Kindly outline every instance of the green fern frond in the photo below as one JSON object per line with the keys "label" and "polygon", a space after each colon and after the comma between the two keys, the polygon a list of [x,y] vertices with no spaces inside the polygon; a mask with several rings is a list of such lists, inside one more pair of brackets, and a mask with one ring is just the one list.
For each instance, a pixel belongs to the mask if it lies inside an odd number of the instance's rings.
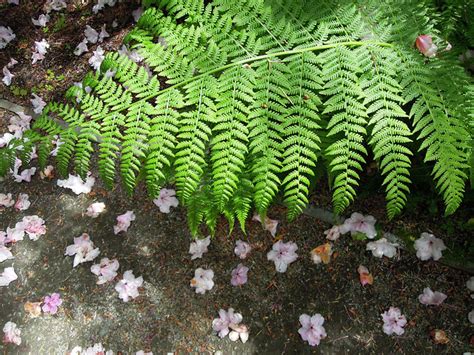
{"label": "green fern frond", "polygon": [[389,219],[400,213],[406,202],[409,191],[410,175],[409,169],[411,166],[410,157],[412,153],[406,145],[412,140],[408,137],[412,134],[406,123],[407,116],[402,107],[404,102],[401,93],[401,87],[397,80],[400,61],[396,53],[389,49],[371,47],[362,49],[359,61],[363,67],[362,87],[366,96],[364,101],[369,117],[370,134],[371,138],[369,143],[374,153],[374,157],[379,163],[380,172],[385,176],[383,184],[386,186],[387,212]]}
{"label": "green fern frond", "polygon": [[[469,168],[474,177],[472,80],[459,65],[456,50],[440,52],[436,58],[424,58],[413,45],[419,34],[431,34],[441,47],[442,35],[436,28],[449,27],[433,14],[439,8],[433,1],[361,0],[329,0],[315,3],[302,0],[191,0],[143,0],[145,12],[124,41],[144,59],[139,63],[119,53],[108,54],[97,72],[88,74],[80,85],[70,88],[66,94],[67,104],[50,104],[33,125],[23,150],[17,150],[25,141],[14,141],[0,151],[0,173],[5,174],[17,155],[28,161],[32,148],[37,146],[42,167],[47,162],[53,139],[58,136],[61,143],[56,157],[60,174],[67,174],[73,160],[77,172],[84,176],[90,168],[93,151],[97,149],[99,174],[109,189],[115,184],[117,169],[128,192],[133,192],[139,182],[144,181],[151,197],[157,196],[162,186],[175,182],[179,200],[187,208],[190,229],[195,235],[203,222],[213,234],[222,213],[232,227],[236,218],[243,229],[251,208],[264,217],[270,205],[281,196],[288,209],[288,217],[293,220],[308,204],[311,186],[324,168],[330,177],[335,213],[341,213],[353,201],[366,157],[371,149],[383,176],[387,202],[387,214],[391,218],[400,213],[409,195],[411,156],[417,143],[425,155],[425,161],[433,167],[433,178],[446,203],[446,213],[452,213],[461,204]],[[457,16],[451,23],[459,23]]]}
{"label": "green fern frond", "polygon": [[341,213],[353,200],[356,194],[355,188],[358,184],[360,170],[365,162],[366,149],[363,143],[366,134],[367,116],[366,109],[363,103],[364,94],[360,85],[358,75],[362,71],[353,52],[343,47],[338,47],[322,53],[319,57],[322,63],[322,76],[325,83],[321,93],[329,97],[324,103],[325,108],[323,113],[331,115],[327,127],[329,137],[335,136],[335,141],[327,148],[325,155],[330,159],[330,172],[334,176],[333,187],[333,202],[335,213]]}

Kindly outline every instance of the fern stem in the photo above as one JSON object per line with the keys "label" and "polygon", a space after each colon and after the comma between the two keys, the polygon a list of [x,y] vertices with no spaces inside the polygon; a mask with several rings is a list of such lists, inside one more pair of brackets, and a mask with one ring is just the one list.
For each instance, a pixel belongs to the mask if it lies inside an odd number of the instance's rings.
{"label": "fern stem", "polygon": [[[307,52],[311,52],[333,48],[341,46],[356,47],[367,45],[374,45],[382,47],[393,47],[393,45],[389,43],[383,42],[357,41],[350,41],[346,42],[343,42],[321,45],[290,50],[270,53],[249,58],[230,63],[225,65],[205,72],[164,89],[144,97],[133,104],[134,106],[143,102],[159,96],[168,91],[176,89],[196,80],[198,80],[203,77],[217,73],[233,67],[251,63],[256,61],[279,57],[283,57]],[[122,110],[124,109],[116,111],[119,112],[124,111]]]}

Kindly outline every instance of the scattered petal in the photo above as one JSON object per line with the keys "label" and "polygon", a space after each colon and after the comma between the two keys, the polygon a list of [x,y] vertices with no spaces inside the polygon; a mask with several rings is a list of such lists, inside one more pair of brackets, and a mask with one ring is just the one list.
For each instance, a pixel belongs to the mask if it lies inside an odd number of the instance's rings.
{"label": "scattered petal", "polygon": [[77,45],[74,51],[74,54],[77,56],[79,56],[86,52],[88,52],[87,41],[87,39],[85,39]]}
{"label": "scattered petal", "polygon": [[298,331],[298,332],[303,340],[308,342],[310,346],[315,346],[319,345],[321,340],[327,336],[324,326],[323,328],[324,318],[318,313],[310,317],[309,315],[305,314],[300,315],[299,320],[302,327]]}
{"label": "scattered petal", "polygon": [[21,331],[14,322],[8,321],[3,328],[4,335],[3,340],[4,344],[12,343],[16,345],[20,345],[21,343]]}
{"label": "scattered petal", "polygon": [[418,300],[419,298],[420,304],[421,303],[425,305],[433,305],[437,306],[443,303],[447,297],[448,296],[443,293],[437,291],[433,292],[430,288],[424,288],[423,293],[419,295]]}
{"label": "scattered petal", "polygon": [[0,263],[4,261],[9,259],[13,259],[14,258],[13,255],[9,249],[3,245],[0,245]]}
{"label": "scattered petal", "polygon": [[[267,217],[265,217],[264,222],[264,226],[265,230],[269,231],[273,237],[275,237],[277,229],[279,222],[278,220],[273,220]],[[255,214],[252,219],[252,220],[256,221],[261,222],[261,219],[259,215]]]}
{"label": "scattered petal", "polygon": [[50,18],[49,14],[42,14],[40,15],[39,15],[38,19],[33,19],[32,17],[32,21],[35,26],[44,27],[45,27],[48,22],[49,22]]}
{"label": "scattered petal", "polygon": [[13,32],[11,28],[9,27],[0,26],[0,49],[2,49],[6,47],[10,42],[16,38],[16,36]]}
{"label": "scattered petal", "polygon": [[88,207],[86,211],[86,215],[93,218],[97,218],[101,213],[105,211],[106,205],[102,202],[96,202],[94,203],[93,203]]}
{"label": "scattered petal", "polygon": [[6,194],[0,193],[0,206],[7,207],[12,207],[15,203],[15,202],[12,197],[12,194],[10,193]]}
{"label": "scattered petal", "polygon": [[373,255],[374,256],[380,258],[384,256],[389,257],[387,258],[392,258],[396,255],[398,244],[388,242],[386,238],[382,238],[376,241],[367,243],[366,250],[371,250]]}
{"label": "scattered petal", "polygon": [[16,273],[15,272],[13,267],[6,267],[0,275],[0,287],[7,286],[9,286],[10,283],[18,279],[18,277]]}
{"label": "scattered petal", "polygon": [[43,171],[40,171],[40,178],[43,179],[47,178],[49,179],[53,178],[53,173],[54,167],[52,165],[48,165]]}
{"label": "scattered petal", "polygon": [[236,247],[234,248],[234,252],[240,259],[244,259],[248,256],[252,249],[250,245],[244,241],[238,240],[236,242]]}
{"label": "scattered petal", "polygon": [[336,225],[331,228],[323,232],[326,235],[326,239],[333,241],[337,240],[340,236],[340,230],[339,226]]}
{"label": "scattered petal", "polygon": [[88,25],[86,25],[86,29],[84,30],[84,34],[88,42],[93,43],[93,44],[97,43],[99,36],[99,34],[95,29]]}
{"label": "scattered petal", "polygon": [[138,8],[132,12],[132,16],[133,16],[135,22],[138,22],[139,19],[143,13],[143,11],[144,11],[142,7],[140,7]]}
{"label": "scattered petal", "polygon": [[15,75],[12,74],[7,67],[8,66],[4,66],[2,72],[3,70],[3,76],[4,74],[2,81],[6,86],[9,86],[11,83],[12,79]]}
{"label": "scattered petal", "polygon": [[99,33],[98,40],[99,43],[103,42],[104,39],[111,36],[107,33],[106,28],[106,24],[104,24],[101,28],[101,32]]}
{"label": "scattered petal", "polygon": [[189,252],[192,256],[191,255],[191,260],[193,260],[197,258],[202,258],[203,254],[207,252],[208,251],[208,247],[210,244],[210,236],[207,237],[203,239],[197,239],[193,242],[190,245]]}
{"label": "scattered petal", "polygon": [[437,53],[437,46],[433,43],[432,38],[431,36],[422,34],[424,35],[419,35],[416,39],[415,43],[418,50],[424,55],[429,58],[435,57]]}
{"label": "scattered petal", "polygon": [[[469,280],[466,282],[466,286],[470,291],[474,291],[474,276],[471,276]],[[0,204],[1,206],[1,201]]]}
{"label": "scattered petal", "polygon": [[19,224],[17,224],[16,228],[20,228],[24,230],[28,235],[30,239],[35,241],[39,239],[40,236],[46,234],[46,230],[45,221],[37,215],[30,216],[25,216]]}
{"label": "scattered petal", "polygon": [[216,331],[219,337],[223,338],[228,335],[231,341],[235,341],[239,339],[239,337],[244,344],[248,340],[249,336],[249,331],[247,327],[241,323],[243,319],[242,315],[239,313],[234,313],[234,308],[229,308],[228,311],[221,309],[219,311],[219,318],[214,319],[212,323],[213,330]]}
{"label": "scattered petal", "polygon": [[175,197],[176,193],[175,190],[171,189],[166,189],[164,188],[160,190],[159,196],[158,198],[153,200],[154,204],[159,207],[161,213],[170,213],[170,208],[173,207],[177,207],[179,203],[178,199]]}
{"label": "scattered petal", "polygon": [[115,289],[119,294],[119,298],[123,300],[124,302],[128,302],[130,298],[134,299],[139,296],[138,288],[142,286],[143,282],[143,277],[136,278],[131,270],[127,270],[124,274],[123,279],[116,284]]}
{"label": "scattered petal", "polygon": [[136,217],[133,211],[127,211],[127,212],[123,214],[118,216],[116,219],[117,220],[117,224],[113,227],[114,229],[114,234],[118,235],[117,234],[123,231],[123,232],[127,232],[127,231],[130,226],[132,221],[134,221]]}
{"label": "scattered petal", "polygon": [[249,270],[250,269],[242,264],[238,264],[237,268],[233,269],[231,274],[232,276],[231,280],[231,284],[234,286],[239,286],[244,284],[247,283],[248,277],[247,279],[247,274]]}
{"label": "scattered petal", "polygon": [[62,180],[57,180],[57,185],[64,188],[71,189],[74,193],[78,195],[82,193],[90,193],[93,186],[95,182],[95,178],[88,173],[85,181],[80,177],[69,174],[68,179]]}
{"label": "scattered petal", "polygon": [[296,251],[298,248],[295,242],[289,242],[285,243],[281,240],[273,244],[271,251],[267,253],[267,259],[274,262],[275,266],[277,272],[283,273],[287,271],[287,266],[293,262],[298,258]]}
{"label": "scattered petal", "polygon": [[357,233],[362,233],[366,235],[368,239],[373,239],[377,234],[375,227],[376,220],[373,216],[369,215],[365,216],[359,213],[353,212],[351,217],[345,220],[343,224],[339,228],[340,234],[344,234],[351,231],[351,235],[355,235]]}
{"label": "scattered petal", "polygon": [[58,310],[58,308],[62,303],[62,301],[59,293],[53,293],[49,296],[45,296],[43,303],[42,309],[44,313],[56,314]]}
{"label": "scattered petal", "polygon": [[23,211],[28,209],[30,207],[31,203],[29,200],[29,198],[28,194],[22,193],[20,193],[16,202],[15,203],[14,208],[19,211]]}
{"label": "scattered petal", "polygon": [[113,280],[117,275],[117,271],[119,268],[119,263],[117,259],[110,260],[107,258],[102,258],[99,264],[95,264],[91,266],[91,272],[99,277],[96,283],[99,285]]}
{"label": "scattered petal", "polygon": [[442,251],[446,249],[446,247],[441,239],[435,237],[434,235],[425,232],[421,234],[420,238],[415,241],[414,247],[416,251],[416,255],[420,260],[425,261],[431,258],[436,261],[442,257]]}
{"label": "scattered petal", "polygon": [[33,93],[32,96],[34,97],[30,101],[33,107],[33,111],[37,114],[41,114],[43,110],[46,105],[46,101],[45,103],[42,98],[37,95]]}
{"label": "scattered petal", "polygon": [[75,267],[80,264],[86,262],[94,260],[100,253],[99,248],[94,249],[94,245],[90,238],[90,236],[86,233],[84,233],[80,236],[74,238],[74,244],[68,246],[66,249],[65,255],[70,256],[74,256],[73,267]]}
{"label": "scattered petal", "polygon": [[99,70],[103,60],[104,60],[105,57],[104,54],[105,53],[103,49],[99,46],[93,53],[93,56],[89,59],[89,63],[95,70]]}
{"label": "scattered petal", "polygon": [[214,284],[213,280],[214,274],[213,270],[210,269],[206,270],[202,268],[199,268],[195,270],[195,274],[194,278],[190,281],[190,286],[196,288],[195,293],[205,294],[205,292],[210,290],[213,288]]}
{"label": "scattered petal", "polygon": [[404,333],[404,327],[407,323],[406,316],[402,315],[399,308],[394,307],[390,307],[389,310],[381,314],[384,323],[383,326],[383,330],[385,334],[390,335],[394,334],[401,335]]}
{"label": "scattered petal", "polygon": [[34,64],[38,61],[40,61],[44,59],[47,52],[47,51],[50,47],[49,43],[44,39],[40,40],[42,41],[35,41],[35,50],[32,55],[32,64]]}

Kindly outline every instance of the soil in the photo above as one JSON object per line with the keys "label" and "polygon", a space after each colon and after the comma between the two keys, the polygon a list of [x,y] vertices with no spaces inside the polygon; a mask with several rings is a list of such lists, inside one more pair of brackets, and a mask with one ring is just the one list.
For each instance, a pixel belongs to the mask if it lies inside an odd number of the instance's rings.
{"label": "soil", "polygon": [[[0,345],[0,350],[9,354],[64,354],[77,345],[87,347],[100,342],[108,349],[130,354],[142,349],[158,354],[170,352],[181,353],[296,354],[314,353],[333,354],[426,354],[435,353],[458,354],[474,350],[474,325],[469,323],[467,315],[474,307],[466,282],[473,273],[472,223],[467,222],[473,217],[472,193],[468,192],[465,203],[453,217],[443,217],[441,204],[421,176],[415,184],[410,203],[403,215],[392,221],[386,218],[384,195],[370,184],[377,179],[368,172],[359,197],[346,213],[357,211],[374,215],[383,229],[411,240],[426,230],[444,239],[448,249],[441,262],[420,262],[408,247],[392,259],[376,259],[365,248],[366,241],[358,241],[346,236],[334,243],[335,252],[329,265],[314,265],[309,258],[310,250],[326,241],[323,231],[332,225],[305,214],[289,224],[285,219],[285,209],[277,204],[269,213],[270,218],[281,220],[275,239],[257,223],[248,221],[246,236],[236,228],[229,236],[227,224],[222,220],[204,258],[191,261],[188,252],[191,237],[187,227],[186,212],[181,206],[164,215],[148,198],[141,187],[131,199],[119,188],[107,192],[98,181],[90,194],[77,196],[70,191],[56,186],[56,178],[42,180],[36,175],[30,183],[15,183],[10,178],[0,184],[0,193],[28,193],[33,204],[27,211],[17,212],[12,208],[0,210],[0,231],[12,226],[24,216],[35,214],[46,220],[48,232],[37,241],[23,240],[12,247],[15,259],[3,262],[0,269],[14,265],[19,278],[7,287],[0,287],[0,327],[8,321],[14,321],[22,331],[22,345]],[[97,29],[105,22],[111,37],[101,46],[110,50],[119,49],[123,37],[132,25],[131,11],[137,7],[137,2],[125,1],[96,15],[91,13],[91,1],[72,2],[65,13],[65,25],[55,33],[52,29],[62,14],[53,12],[49,33],[34,27],[29,19],[40,15],[43,1],[22,1],[20,6],[0,5],[0,25],[11,26],[18,38],[0,53],[0,68],[13,57],[20,62],[14,69],[15,78],[10,88],[0,85],[0,97],[28,106],[31,93],[35,92],[46,100],[57,99],[72,82],[80,80],[89,68],[87,61],[93,51],[79,58],[71,53],[80,40],[86,23]],[[139,297],[126,304],[119,299],[112,283],[96,285],[97,277],[90,272],[91,262],[72,268],[72,258],[64,255],[65,247],[86,231],[101,252],[99,257],[117,258],[120,262],[119,277],[128,269],[145,281]],[[250,339],[246,344],[218,338],[212,330],[212,322],[220,309],[230,307],[240,312],[250,329]],[[328,336],[315,349],[302,341],[298,333],[299,317],[302,313],[323,315]],[[282,274],[277,273],[265,255],[277,239],[297,242],[299,259]],[[24,303],[39,301],[53,292],[60,292],[63,302],[57,314],[33,318],[24,311]],[[388,336],[383,333],[381,315],[390,306],[399,307],[409,321],[402,336]],[[215,273],[213,289],[204,295],[196,294],[189,284],[197,267],[211,268]],[[419,304],[418,296],[427,287],[448,294],[447,300],[439,308]],[[30,58],[34,41],[45,37],[52,45],[46,60],[32,67]],[[115,217],[131,209],[138,216],[126,233],[113,235]],[[322,179],[315,188],[311,204],[331,210],[330,192]],[[248,283],[240,287],[230,285],[231,271],[241,262],[250,268]],[[236,239],[246,240],[254,247],[251,255],[243,262],[233,254]],[[107,211],[95,219],[83,215],[88,205],[97,201],[105,202]],[[366,266],[374,276],[374,284],[363,287],[359,282],[357,268],[361,264]],[[445,345],[435,344],[429,334],[435,329],[444,330],[449,340]],[[0,110],[3,128],[10,114]],[[116,17],[120,25],[112,31],[111,24]]]}

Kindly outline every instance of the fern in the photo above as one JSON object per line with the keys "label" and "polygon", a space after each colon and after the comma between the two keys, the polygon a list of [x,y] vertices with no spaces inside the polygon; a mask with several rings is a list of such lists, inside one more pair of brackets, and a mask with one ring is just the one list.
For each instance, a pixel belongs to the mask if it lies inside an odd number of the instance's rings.
{"label": "fern", "polygon": [[[457,52],[443,52],[433,59],[424,58],[412,45],[420,33],[441,37],[441,31],[448,31],[454,40],[465,41],[454,29],[469,11],[460,1],[450,1],[440,8],[435,2],[355,0],[312,2],[301,0],[216,0],[209,3],[202,0],[144,0],[145,13],[124,40],[144,58],[141,65],[118,53],[107,54],[99,72],[88,74],[80,87],[73,87],[66,94],[67,103],[49,105],[26,135],[28,141],[15,140],[0,151],[0,174],[5,175],[18,154],[27,161],[35,144],[38,148],[40,165],[47,164],[52,140],[58,137],[61,143],[56,157],[60,174],[67,174],[71,161],[82,176],[90,169],[93,151],[98,151],[98,171],[107,187],[111,188],[120,179],[130,194],[143,181],[151,197],[155,197],[166,183],[175,183],[180,201],[188,208],[189,228],[196,235],[202,222],[214,233],[221,213],[232,228],[236,219],[245,231],[245,221],[253,207],[263,218],[272,203],[281,198],[286,207],[289,219],[295,219],[306,206],[317,174],[325,168],[331,181],[334,211],[341,214],[355,198],[364,162],[373,157],[378,163],[386,193],[388,217],[392,218],[401,212],[409,196],[411,157],[419,149],[433,170],[433,179],[446,204],[446,214],[453,213],[461,204],[470,168],[473,176],[473,121],[472,80],[457,62]],[[450,21],[435,14],[437,10],[455,15]]]}

